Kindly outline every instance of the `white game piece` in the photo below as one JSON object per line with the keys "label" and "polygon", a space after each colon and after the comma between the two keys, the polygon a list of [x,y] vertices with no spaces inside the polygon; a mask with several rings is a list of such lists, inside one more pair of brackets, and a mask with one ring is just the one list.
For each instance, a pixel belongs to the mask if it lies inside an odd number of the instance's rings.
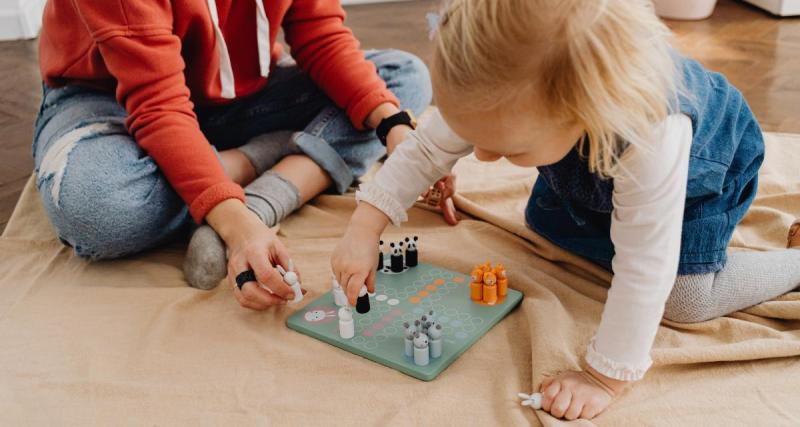
{"label": "white game piece", "polygon": [[399,304],[399,300],[394,298],[387,300],[387,304],[391,306],[395,306]]}
{"label": "white game piece", "polygon": [[430,354],[432,358],[436,358],[441,357],[442,353],[442,337],[443,333],[441,324],[437,324],[435,327],[429,328],[428,334],[430,339]]}
{"label": "white game piece", "polygon": [[303,295],[301,286],[297,275],[294,271],[294,266],[292,261],[290,260],[288,266],[289,270],[284,270],[280,264],[276,267],[280,274],[282,275],[284,282],[288,284],[291,288],[294,294],[294,299],[289,303],[297,303],[303,300]]}
{"label": "white game piece", "polygon": [[427,335],[419,333],[415,333],[413,341],[414,347],[414,364],[421,366],[428,366],[430,359],[429,350],[428,339]]}
{"label": "white game piece", "polygon": [[339,329],[340,337],[344,339],[350,339],[354,337],[355,332],[353,316],[352,311],[349,307],[341,307],[338,312],[339,324]]}
{"label": "white game piece", "polygon": [[347,297],[343,289],[338,282],[334,276],[332,282],[333,291],[332,292],[334,298],[334,302],[336,306],[343,307],[348,305]]}
{"label": "white game piece", "polygon": [[415,328],[407,322],[403,322],[404,332],[404,352],[405,356],[409,357],[413,357],[413,341],[415,330]]}
{"label": "white game piece", "polygon": [[533,393],[529,395],[524,393],[518,393],[518,397],[524,400],[521,403],[522,406],[528,406],[535,410],[538,410],[542,408],[542,393]]}
{"label": "white game piece", "polygon": [[381,294],[382,295],[378,295],[375,297],[376,301],[382,302],[387,300],[389,298],[385,295]]}

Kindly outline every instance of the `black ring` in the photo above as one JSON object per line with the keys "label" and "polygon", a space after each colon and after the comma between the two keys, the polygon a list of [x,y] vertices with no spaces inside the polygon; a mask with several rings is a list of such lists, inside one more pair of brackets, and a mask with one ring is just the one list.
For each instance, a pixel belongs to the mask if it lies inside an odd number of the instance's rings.
{"label": "black ring", "polygon": [[235,280],[238,288],[242,290],[243,285],[247,283],[247,282],[256,281],[256,277],[253,270],[248,270],[238,274]]}

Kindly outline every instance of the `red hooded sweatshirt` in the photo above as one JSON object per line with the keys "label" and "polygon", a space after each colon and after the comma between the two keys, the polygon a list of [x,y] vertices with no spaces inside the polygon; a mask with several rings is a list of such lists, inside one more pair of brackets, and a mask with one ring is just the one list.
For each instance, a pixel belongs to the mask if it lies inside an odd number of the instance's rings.
{"label": "red hooded sweatshirt", "polygon": [[374,65],[365,59],[357,41],[343,23],[345,15],[337,0],[49,0],[46,6],[40,43],[40,66],[45,83],[51,87],[78,84],[115,92],[117,101],[128,111],[127,128],[137,142],[156,162],[170,183],[189,206],[192,217],[199,222],[221,201],[231,198],[244,200],[243,189],[227,177],[212,148],[200,130],[192,105],[225,104],[236,98],[251,95],[265,86],[270,70],[281,54],[281,47],[275,40],[281,25],[297,62],[337,105],[346,110],[354,126],[362,130],[367,115],[382,102],[399,103],[377,74]]}

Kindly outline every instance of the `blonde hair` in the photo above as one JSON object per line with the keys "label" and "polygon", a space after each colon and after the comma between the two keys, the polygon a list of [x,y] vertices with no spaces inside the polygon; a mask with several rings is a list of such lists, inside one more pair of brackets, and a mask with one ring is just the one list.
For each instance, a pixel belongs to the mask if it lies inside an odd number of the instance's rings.
{"label": "blonde hair", "polygon": [[676,102],[680,86],[677,67],[670,48],[671,31],[655,16],[650,0],[452,0],[445,9],[437,35],[434,70],[446,87],[470,98],[471,103],[491,108],[504,101],[514,102],[526,97],[554,117],[579,124],[586,132],[580,148],[588,144],[588,163],[591,171],[607,177],[614,173],[620,140],[637,146],[648,140],[654,125],[665,119]]}

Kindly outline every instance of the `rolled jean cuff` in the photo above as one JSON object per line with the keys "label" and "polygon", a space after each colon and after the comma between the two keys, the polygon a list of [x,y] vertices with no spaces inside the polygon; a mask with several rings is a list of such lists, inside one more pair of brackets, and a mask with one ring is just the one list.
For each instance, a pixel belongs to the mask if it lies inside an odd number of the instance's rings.
{"label": "rolled jean cuff", "polygon": [[337,152],[323,139],[317,136],[302,131],[296,133],[293,138],[298,147],[310,158],[322,168],[331,178],[337,193],[342,194],[347,191],[355,179],[349,167]]}

